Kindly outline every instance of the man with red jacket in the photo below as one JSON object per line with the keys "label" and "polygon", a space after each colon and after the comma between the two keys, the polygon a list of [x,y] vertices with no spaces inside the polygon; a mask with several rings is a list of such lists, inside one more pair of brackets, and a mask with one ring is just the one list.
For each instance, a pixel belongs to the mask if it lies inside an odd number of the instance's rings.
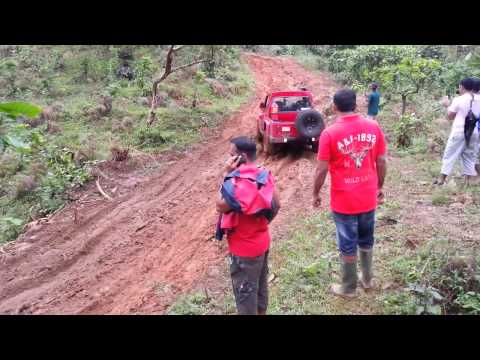
{"label": "man with red jacket", "polygon": [[334,294],[344,297],[353,297],[357,295],[357,250],[359,251],[361,268],[360,285],[365,289],[370,289],[372,285],[372,254],[374,242],[375,211],[378,202],[383,200],[382,189],[386,172],[386,147],[384,135],[377,122],[362,117],[355,113],[356,107],[356,93],[348,88],[337,92],[333,99],[334,110],[338,115],[336,122],[323,131],[319,140],[318,163],[314,181],[313,206],[318,208],[321,204],[320,193],[328,171],[331,178],[331,207],[336,228],[337,245],[340,252],[342,271],[342,280],[340,284],[333,284],[331,289]]}
{"label": "man with red jacket", "polygon": [[[225,216],[233,217],[227,232],[228,245],[230,256],[230,270],[238,315],[266,315],[268,303],[268,257],[270,244],[269,223],[278,212],[280,204],[274,185],[273,177],[269,172],[259,168],[255,163],[256,157],[256,142],[246,137],[238,137],[231,140],[230,153],[231,157],[227,162],[222,174],[224,180],[227,175],[231,176],[245,174],[269,174],[264,182],[269,182],[270,189],[270,202],[274,201],[276,206],[270,219],[260,214],[246,214],[233,206],[232,202],[226,201],[222,195],[216,205],[217,211]],[[257,185],[243,187],[243,199],[238,200],[244,204],[246,200],[254,199],[257,191]],[[239,176],[236,181],[242,181]],[[242,193],[238,189],[238,196]],[[250,204],[255,205],[254,201]]]}

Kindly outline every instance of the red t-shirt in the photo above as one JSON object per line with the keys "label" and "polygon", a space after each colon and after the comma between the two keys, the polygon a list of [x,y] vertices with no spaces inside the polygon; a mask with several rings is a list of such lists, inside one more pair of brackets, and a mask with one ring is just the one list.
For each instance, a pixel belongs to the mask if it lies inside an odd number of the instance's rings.
{"label": "red t-shirt", "polygon": [[233,255],[244,257],[254,257],[262,255],[269,249],[270,241],[270,237],[267,219],[263,216],[259,216],[239,214],[239,221],[237,226],[230,232],[227,235],[229,250]]}
{"label": "red t-shirt", "polygon": [[324,130],[319,140],[318,160],[329,161],[329,170],[331,178],[331,209],[336,212],[344,214],[357,214],[370,211],[377,207],[377,193],[378,181],[376,169],[376,157],[386,154],[386,147],[384,135],[380,127],[376,121],[366,119],[358,115],[354,114],[337,119],[335,123]]}
{"label": "red t-shirt", "polygon": [[[234,227],[232,231],[227,232],[227,236],[230,253],[237,256],[246,257],[254,257],[262,255],[269,249],[270,243],[270,236],[268,226],[268,221],[264,216],[248,215],[240,213],[238,215],[238,224]],[[270,172],[270,180],[274,186],[276,186],[272,175]]]}

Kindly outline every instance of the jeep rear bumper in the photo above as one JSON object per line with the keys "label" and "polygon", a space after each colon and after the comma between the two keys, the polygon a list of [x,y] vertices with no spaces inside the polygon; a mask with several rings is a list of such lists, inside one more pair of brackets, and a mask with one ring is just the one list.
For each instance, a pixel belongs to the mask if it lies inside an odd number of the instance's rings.
{"label": "jeep rear bumper", "polygon": [[272,143],[286,143],[291,142],[304,141],[307,143],[313,143],[318,142],[318,138],[315,138],[303,139],[299,137],[286,136],[284,137],[268,137],[269,142]]}
{"label": "jeep rear bumper", "polygon": [[270,143],[274,143],[276,144],[292,142],[304,141],[307,143],[313,143],[318,142],[318,137],[314,138],[304,139],[298,134],[294,122],[278,121],[272,121],[270,124],[270,130],[268,136],[267,136]]}

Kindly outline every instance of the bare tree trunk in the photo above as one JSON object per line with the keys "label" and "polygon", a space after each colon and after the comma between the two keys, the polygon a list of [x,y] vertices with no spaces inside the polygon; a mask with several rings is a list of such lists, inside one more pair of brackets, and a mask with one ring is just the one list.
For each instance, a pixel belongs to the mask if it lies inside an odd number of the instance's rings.
{"label": "bare tree trunk", "polygon": [[164,72],[160,78],[154,80],[152,88],[152,98],[150,110],[147,123],[150,125],[155,121],[155,110],[157,99],[157,93],[158,85],[167,78],[173,72],[207,61],[202,59],[191,62],[191,63],[176,67],[177,68],[172,68],[173,58],[175,53],[185,46],[180,46],[175,49],[175,45],[171,45],[167,53],[165,67]]}
{"label": "bare tree trunk", "polygon": [[402,106],[401,115],[403,116],[405,114],[407,102],[407,95],[403,95],[402,93],[401,97],[402,101]]}

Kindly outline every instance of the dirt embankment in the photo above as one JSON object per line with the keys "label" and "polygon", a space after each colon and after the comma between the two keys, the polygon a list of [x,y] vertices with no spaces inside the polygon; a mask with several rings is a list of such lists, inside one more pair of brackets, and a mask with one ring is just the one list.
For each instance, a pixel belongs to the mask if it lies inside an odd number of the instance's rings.
{"label": "dirt embankment", "polygon": [[[153,175],[141,176],[133,172],[117,171],[114,182],[100,177],[103,183],[117,188],[114,201],[107,201],[96,193],[95,186],[91,184],[78,201],[72,203],[43,223],[33,226],[15,242],[4,247],[0,254],[0,314],[105,314],[162,313],[177,297],[216,273],[226,254],[225,244],[212,239],[217,216],[214,207],[219,185],[218,172],[225,160],[229,138],[243,134],[254,135],[258,105],[268,91],[294,89],[305,86],[312,91],[317,102],[316,107],[321,110],[328,104],[337,85],[326,76],[310,73],[292,59],[275,58],[251,54],[245,56],[256,81],[255,95],[214,134],[208,140],[196,145],[188,153],[167,160]],[[277,180],[283,206],[273,229],[274,238],[286,229],[292,217],[310,209],[314,161],[311,155],[295,160],[291,158],[273,159],[260,157],[259,161],[272,170]],[[111,174],[107,166],[105,173],[108,178]]]}

